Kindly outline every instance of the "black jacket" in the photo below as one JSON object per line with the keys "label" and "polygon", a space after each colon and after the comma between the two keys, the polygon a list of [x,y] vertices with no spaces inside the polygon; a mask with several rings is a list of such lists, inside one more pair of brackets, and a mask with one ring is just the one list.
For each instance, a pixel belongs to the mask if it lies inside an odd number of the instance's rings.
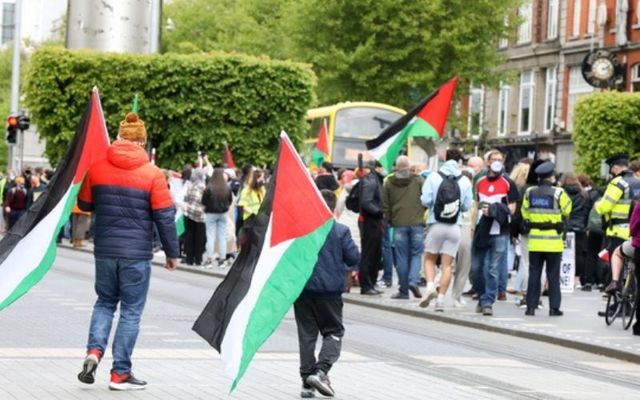
{"label": "black jacket", "polygon": [[226,213],[229,209],[232,202],[232,193],[231,189],[227,189],[227,195],[223,197],[217,197],[208,186],[203,193],[202,199],[202,203],[205,207],[205,213],[209,213],[216,214]]}
{"label": "black jacket", "polygon": [[360,197],[360,214],[366,217],[382,219],[383,215],[382,188],[382,184],[379,175],[375,172],[371,172],[362,179],[360,190],[362,191]]}
{"label": "black jacket", "polygon": [[563,188],[570,198],[572,203],[572,210],[566,225],[566,231],[573,232],[585,232],[587,228],[587,223],[590,210],[590,199],[584,195],[580,188],[576,185],[568,185]]}

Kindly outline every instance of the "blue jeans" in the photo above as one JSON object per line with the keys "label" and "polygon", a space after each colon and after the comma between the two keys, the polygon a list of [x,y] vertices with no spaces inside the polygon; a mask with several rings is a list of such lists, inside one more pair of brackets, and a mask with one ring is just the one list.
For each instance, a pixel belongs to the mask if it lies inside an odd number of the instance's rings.
{"label": "blue jeans", "polygon": [[509,266],[513,264],[513,253],[514,255],[513,247],[509,239],[509,243],[507,245],[507,253],[499,269],[498,293],[505,293],[507,288],[509,277]]}
{"label": "blue jeans", "polygon": [[394,245],[393,236],[393,228],[388,221],[384,221],[384,234],[382,242],[383,273],[383,281],[391,283],[393,279],[394,253],[393,249]]}
{"label": "blue jeans", "polygon": [[424,251],[424,225],[416,225],[414,226],[405,226],[395,227],[394,241],[395,245],[396,266],[399,279],[399,292],[403,294],[408,294],[408,285],[419,285],[419,277],[422,255]]}
{"label": "blue jeans", "polygon": [[472,247],[472,257],[471,272],[474,288],[480,296],[479,304],[482,306],[492,306],[495,301],[498,288],[499,270],[505,262],[507,254],[507,247],[509,240],[509,234],[504,234],[500,235],[495,235],[490,237],[489,247],[483,248]]}
{"label": "blue jeans", "polygon": [[97,348],[104,354],[108,341],[114,314],[120,302],[120,316],[112,345],[113,359],[112,371],[121,374],[131,371],[131,355],[137,339],[140,321],[146,300],[149,284],[151,269],[151,260],[135,260],[108,258],[96,258],[95,265],[95,290],[98,296],[92,315],[87,349]]}
{"label": "blue jeans", "polygon": [[213,259],[215,242],[217,242],[219,247],[219,259],[225,259],[227,249],[225,235],[227,227],[227,213],[207,213],[205,221],[206,229],[206,251],[208,258]]}

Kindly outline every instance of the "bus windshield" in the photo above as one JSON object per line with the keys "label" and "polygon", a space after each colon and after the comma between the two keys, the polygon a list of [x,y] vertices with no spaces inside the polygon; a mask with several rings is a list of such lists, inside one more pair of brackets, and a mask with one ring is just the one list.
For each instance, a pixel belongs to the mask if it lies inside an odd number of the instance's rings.
{"label": "bus windshield", "polygon": [[403,115],[396,112],[378,108],[368,107],[354,107],[340,110],[336,113],[335,126],[335,138],[338,139],[342,138],[368,140],[377,137],[382,131],[385,128]]}

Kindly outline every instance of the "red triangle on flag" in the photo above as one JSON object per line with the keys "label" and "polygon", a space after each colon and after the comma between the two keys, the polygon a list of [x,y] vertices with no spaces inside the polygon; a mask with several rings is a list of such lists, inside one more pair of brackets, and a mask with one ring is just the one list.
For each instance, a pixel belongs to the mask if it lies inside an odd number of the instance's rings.
{"label": "red triangle on flag", "polygon": [[87,131],[82,152],[76,170],[73,180],[74,184],[81,182],[85,173],[92,164],[106,157],[108,146],[109,148],[109,138],[97,88],[93,88],[91,95],[90,114],[86,126]]}
{"label": "red triangle on flag", "polygon": [[234,161],[233,156],[229,148],[227,143],[225,141],[224,145],[223,158],[223,163],[226,164],[227,168],[231,168],[235,169],[236,165]]}
{"label": "red triangle on flag", "polygon": [[318,138],[316,146],[316,149],[327,155],[329,154],[328,137],[328,132],[326,120],[325,118],[321,127]]}
{"label": "red triangle on flag", "polygon": [[416,116],[424,120],[432,126],[437,131],[439,136],[442,137],[451,106],[453,96],[458,80],[457,74],[453,79],[443,85],[439,88],[437,93]]}
{"label": "red triangle on flag", "polygon": [[281,138],[281,142],[275,179],[275,192],[273,197],[271,243],[272,247],[285,241],[307,235],[318,228],[333,216],[304,166],[299,156],[285,133]]}

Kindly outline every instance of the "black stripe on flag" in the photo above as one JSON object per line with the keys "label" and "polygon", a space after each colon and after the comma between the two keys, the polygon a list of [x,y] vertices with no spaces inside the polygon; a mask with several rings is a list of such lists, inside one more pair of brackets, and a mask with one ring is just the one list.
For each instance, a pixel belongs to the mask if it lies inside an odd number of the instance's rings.
{"label": "black stripe on flag", "polygon": [[243,236],[241,240],[242,244],[239,255],[225,278],[217,288],[206,306],[194,324],[192,329],[197,333],[219,352],[221,351],[221,346],[228,324],[236,309],[248,292],[256,266],[266,238],[266,233],[272,212],[273,200],[275,192],[276,174],[274,170],[264,199],[257,215],[250,217],[243,225]]}
{"label": "black stripe on flag", "polygon": [[13,250],[17,243],[24,237],[46,216],[51,212],[63,197],[72,184],[82,154],[88,131],[88,125],[91,117],[93,96],[91,96],[75,134],[63,157],[58,164],[53,176],[46,188],[33,204],[0,242],[0,266]]}
{"label": "black stripe on flag", "polygon": [[379,134],[376,138],[366,141],[366,146],[368,150],[376,148],[404,129],[409,122],[417,115],[422,108],[424,108],[429,101],[436,96],[440,89],[438,89],[425,98],[416,106],[407,113],[395,121]]}

